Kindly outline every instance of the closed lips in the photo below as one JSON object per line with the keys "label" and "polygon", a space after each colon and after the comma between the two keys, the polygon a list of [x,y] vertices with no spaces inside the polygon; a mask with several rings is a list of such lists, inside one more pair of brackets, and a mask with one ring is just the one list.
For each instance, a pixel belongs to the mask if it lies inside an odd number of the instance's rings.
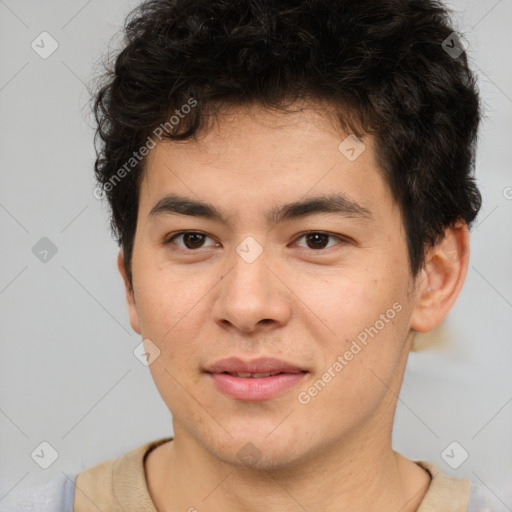
{"label": "closed lips", "polygon": [[298,385],[309,372],[297,365],[271,357],[261,357],[257,359],[245,360],[239,357],[234,356],[217,361],[202,370],[208,375],[216,390],[233,399],[246,401],[269,400],[286,391]]}
{"label": "closed lips", "polygon": [[[263,372],[257,373],[235,372],[223,372],[221,373],[242,378],[259,378],[273,376],[281,374],[288,373],[289,372]],[[298,372],[293,372],[296,373],[300,373]]]}
{"label": "closed lips", "polygon": [[225,374],[242,378],[261,378],[283,374],[293,374],[306,373],[306,370],[296,365],[271,357],[262,357],[251,360],[244,360],[239,357],[230,357],[220,360],[212,364],[204,369],[205,372],[211,374]]}

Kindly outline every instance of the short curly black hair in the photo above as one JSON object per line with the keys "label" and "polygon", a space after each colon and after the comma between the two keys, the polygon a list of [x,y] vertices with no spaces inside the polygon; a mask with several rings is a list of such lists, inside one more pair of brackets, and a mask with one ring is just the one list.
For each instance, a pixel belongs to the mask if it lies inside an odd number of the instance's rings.
{"label": "short curly black hair", "polygon": [[97,124],[95,172],[100,193],[107,196],[111,211],[111,228],[123,251],[131,282],[131,262],[138,210],[138,191],[145,160],[143,151],[157,136],[173,140],[193,139],[225,106],[256,104],[285,111],[294,99],[319,99],[328,101],[345,131],[363,137],[368,133],[375,137],[379,166],[400,209],[406,233],[411,274],[415,277],[425,264],[425,250],[438,243],[446,228],[462,218],[470,227],[480,208],[482,199],[473,177],[477,131],[481,115],[476,80],[451,23],[450,13],[440,1],[428,0],[153,0],[144,2],[127,17],[124,29],[125,45],[107,69],[93,99]]}

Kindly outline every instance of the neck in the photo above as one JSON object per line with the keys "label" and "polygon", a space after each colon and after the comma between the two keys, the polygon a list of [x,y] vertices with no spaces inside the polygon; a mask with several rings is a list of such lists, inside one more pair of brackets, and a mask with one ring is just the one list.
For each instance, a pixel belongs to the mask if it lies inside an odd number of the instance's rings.
{"label": "neck", "polygon": [[214,457],[176,424],[174,441],[164,444],[158,456],[147,460],[148,485],[153,499],[159,511],[186,510],[236,512],[254,512],[267,509],[283,512],[294,512],[298,510],[350,511],[411,512],[416,511],[427,490],[430,480],[427,471],[392,450],[390,432],[387,440],[383,443],[382,434],[361,436],[357,439],[344,439],[285,468],[259,470],[228,464]]}

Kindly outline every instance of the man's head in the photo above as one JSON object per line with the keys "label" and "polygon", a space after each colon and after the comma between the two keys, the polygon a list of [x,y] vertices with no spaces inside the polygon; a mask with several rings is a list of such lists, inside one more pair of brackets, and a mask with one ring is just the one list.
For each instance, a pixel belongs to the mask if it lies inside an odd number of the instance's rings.
{"label": "man's head", "polygon": [[[221,2],[209,1],[150,1],[135,12],[127,26],[127,46],[116,59],[115,70],[97,96],[96,108],[102,145],[95,169],[112,208],[112,224],[121,244],[119,266],[125,280],[132,327],[161,352],[150,368],[158,388],[175,419],[175,432],[186,432],[218,458],[236,464],[238,450],[250,442],[259,450],[250,463],[260,467],[283,467],[350,440],[380,444],[388,437],[413,330],[427,332],[441,322],[451,308],[464,282],[468,259],[468,228],[480,208],[480,196],[471,176],[474,145],[479,116],[477,94],[463,54],[454,59],[441,45],[452,32],[442,8],[435,2]],[[236,377],[232,382],[212,365],[231,355],[250,362],[261,356],[280,358],[302,372],[290,377],[291,387],[277,392],[263,386],[259,390]]]}
{"label": "man's head", "polygon": [[161,0],[147,2],[131,14],[126,26],[126,46],[116,58],[114,68],[95,100],[100,148],[95,171],[112,208],[112,226],[123,250],[129,271],[137,216],[138,192],[145,161],[141,151],[151,139],[186,140],[205,130],[227,106],[253,103],[285,110],[296,98],[326,99],[325,116],[331,118],[348,133],[374,136],[379,167],[401,211],[406,232],[411,272],[415,276],[422,266],[425,249],[432,245],[447,227],[461,217],[470,225],[479,210],[481,198],[471,176],[479,112],[473,77],[467,66],[465,52],[454,58],[443,43],[452,33],[446,13],[438,1],[409,1],[359,2],[324,0],[297,2],[243,1],[237,2]]}

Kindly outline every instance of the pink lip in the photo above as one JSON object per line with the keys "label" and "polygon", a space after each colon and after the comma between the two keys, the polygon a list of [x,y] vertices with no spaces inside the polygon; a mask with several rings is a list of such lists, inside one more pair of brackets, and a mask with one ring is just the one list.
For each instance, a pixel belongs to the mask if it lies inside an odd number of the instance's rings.
{"label": "pink lip", "polygon": [[298,373],[285,373],[273,376],[257,378],[250,377],[246,378],[239,377],[221,373],[210,374],[210,378],[212,378],[218,390],[238,400],[263,400],[272,398],[282,392],[298,384],[305,376],[307,372],[300,372]]}
{"label": "pink lip", "polygon": [[205,371],[209,373],[221,373],[225,372],[236,373],[258,373],[271,372],[298,373],[304,371],[304,369],[276,358],[268,357],[262,357],[249,361],[245,361],[237,357],[230,357],[218,361],[206,368]]}
{"label": "pink lip", "polygon": [[[297,366],[275,358],[263,357],[248,362],[236,357],[231,357],[218,361],[205,369],[212,379],[218,390],[238,400],[262,400],[269,399],[296,385],[303,379],[307,372]],[[224,372],[235,373],[270,373],[283,372],[277,375],[257,378],[249,377],[239,377],[235,375],[230,375]]]}

